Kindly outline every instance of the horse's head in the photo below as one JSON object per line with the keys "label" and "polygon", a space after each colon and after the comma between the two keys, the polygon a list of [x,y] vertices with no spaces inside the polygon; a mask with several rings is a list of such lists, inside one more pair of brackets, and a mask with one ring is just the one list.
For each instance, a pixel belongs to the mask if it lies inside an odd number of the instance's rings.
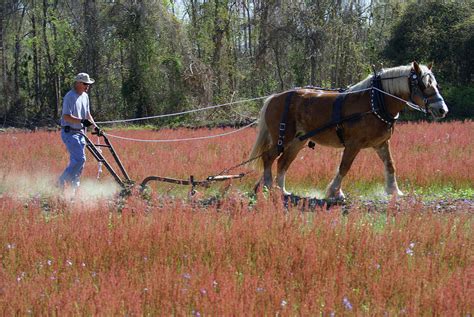
{"label": "horse's head", "polygon": [[409,76],[410,96],[411,101],[419,106],[424,108],[435,118],[444,118],[448,112],[448,108],[444,100],[439,91],[440,87],[438,85],[434,75],[431,70],[432,68],[432,64],[428,65],[429,66],[420,65],[415,61],[412,65],[412,69]]}

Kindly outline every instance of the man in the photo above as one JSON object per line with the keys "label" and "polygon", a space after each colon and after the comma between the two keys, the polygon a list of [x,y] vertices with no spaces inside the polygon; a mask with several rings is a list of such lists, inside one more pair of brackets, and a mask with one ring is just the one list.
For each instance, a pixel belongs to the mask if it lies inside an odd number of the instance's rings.
{"label": "man", "polygon": [[72,187],[74,193],[80,185],[80,177],[86,160],[85,151],[86,142],[82,133],[86,133],[86,128],[93,125],[97,127],[90,112],[89,99],[87,92],[90,85],[96,82],[86,73],[78,73],[75,78],[75,82],[73,88],[64,96],[61,120],[61,137],[70,155],[70,162],[60,177],[58,186],[63,190],[67,183]]}

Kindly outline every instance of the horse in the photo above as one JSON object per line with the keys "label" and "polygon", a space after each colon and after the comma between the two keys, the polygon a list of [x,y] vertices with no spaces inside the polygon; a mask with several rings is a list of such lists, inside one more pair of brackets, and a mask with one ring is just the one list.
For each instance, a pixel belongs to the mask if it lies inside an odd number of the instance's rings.
{"label": "horse", "polygon": [[385,177],[385,190],[388,195],[403,196],[396,181],[396,172],[390,146],[390,139],[400,112],[407,106],[430,114],[436,119],[444,118],[448,112],[448,108],[440,93],[440,89],[432,71],[432,63],[427,66],[414,62],[406,65],[385,69],[373,74],[344,91],[329,90],[316,87],[297,88],[270,96],[265,101],[260,113],[258,125],[258,133],[249,158],[255,170],[263,170],[263,176],[256,183],[255,192],[263,180],[264,187],[273,188],[272,165],[277,158],[277,184],[284,195],[290,195],[285,186],[285,176],[290,165],[295,159],[298,153],[306,144],[312,148],[315,144],[343,149],[340,163],[332,180],[326,190],[325,198],[336,201],[344,200],[345,196],[342,190],[342,181],[361,149],[373,148],[384,165]]}

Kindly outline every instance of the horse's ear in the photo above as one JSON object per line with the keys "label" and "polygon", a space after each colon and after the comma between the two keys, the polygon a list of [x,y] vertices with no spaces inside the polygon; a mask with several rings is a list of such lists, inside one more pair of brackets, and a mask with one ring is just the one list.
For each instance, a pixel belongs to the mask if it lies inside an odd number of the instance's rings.
{"label": "horse's ear", "polygon": [[432,69],[434,62],[430,62],[432,63],[429,63],[427,67],[428,67],[429,70],[433,70]]}
{"label": "horse's ear", "polygon": [[419,65],[416,61],[413,61],[412,66],[415,71],[417,74],[421,74],[421,69]]}

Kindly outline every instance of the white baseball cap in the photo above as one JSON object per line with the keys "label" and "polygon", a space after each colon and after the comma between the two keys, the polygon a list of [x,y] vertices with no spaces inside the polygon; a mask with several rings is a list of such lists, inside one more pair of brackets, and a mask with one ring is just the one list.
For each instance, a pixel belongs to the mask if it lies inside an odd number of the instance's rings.
{"label": "white baseball cap", "polygon": [[76,75],[75,80],[76,82],[80,82],[88,84],[92,84],[96,81],[94,79],[90,78],[90,76],[86,73],[80,73]]}

